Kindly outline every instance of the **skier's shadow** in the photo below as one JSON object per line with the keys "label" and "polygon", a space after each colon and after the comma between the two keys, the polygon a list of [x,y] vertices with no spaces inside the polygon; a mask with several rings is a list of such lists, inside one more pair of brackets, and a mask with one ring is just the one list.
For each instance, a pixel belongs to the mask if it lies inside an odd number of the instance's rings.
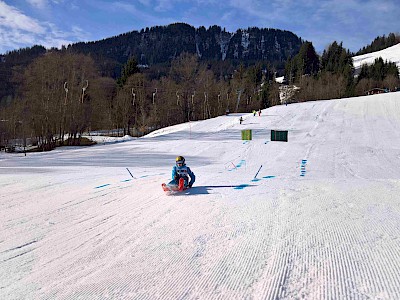
{"label": "skier's shadow", "polygon": [[241,189],[254,186],[255,185],[210,185],[208,186],[194,186],[188,190],[185,191],[185,194],[188,195],[192,195],[209,194],[209,190],[212,190],[218,188],[224,188]]}

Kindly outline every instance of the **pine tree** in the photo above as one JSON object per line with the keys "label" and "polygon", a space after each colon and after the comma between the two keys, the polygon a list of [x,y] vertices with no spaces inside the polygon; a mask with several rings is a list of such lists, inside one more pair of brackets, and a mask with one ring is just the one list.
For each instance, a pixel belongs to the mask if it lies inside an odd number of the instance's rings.
{"label": "pine tree", "polygon": [[314,47],[311,42],[305,42],[301,47],[299,53],[292,59],[289,58],[286,64],[285,70],[286,72],[286,76],[290,81],[293,77],[295,80],[300,78],[301,76],[306,75],[315,76],[318,72],[320,68],[320,62],[319,57],[316,52]]}
{"label": "pine tree", "polygon": [[298,55],[296,59],[297,59],[297,63],[298,65],[297,69],[299,70],[303,70],[303,74],[299,74],[302,75],[315,75],[318,73],[320,66],[319,58],[316,52],[314,47],[311,42],[305,42],[301,47]]}
{"label": "pine tree", "polygon": [[321,70],[337,74],[343,74],[347,77],[351,77],[353,70],[353,63],[351,53],[342,46],[342,43],[338,44],[335,40],[329,47],[328,50],[324,50],[322,57],[321,64]]}
{"label": "pine tree", "polygon": [[358,77],[357,82],[359,82],[363,79],[372,79],[379,82],[384,80],[387,76],[392,76],[396,78],[399,78],[399,72],[397,67],[395,63],[391,62],[384,61],[380,56],[379,58],[375,59],[374,63],[371,66],[365,65],[362,66],[361,71]]}
{"label": "pine tree", "polygon": [[126,82],[129,77],[134,74],[140,72],[140,70],[138,67],[137,62],[134,58],[130,58],[126,64],[124,66],[122,72],[121,77],[117,79],[117,83],[119,87],[122,87]]}

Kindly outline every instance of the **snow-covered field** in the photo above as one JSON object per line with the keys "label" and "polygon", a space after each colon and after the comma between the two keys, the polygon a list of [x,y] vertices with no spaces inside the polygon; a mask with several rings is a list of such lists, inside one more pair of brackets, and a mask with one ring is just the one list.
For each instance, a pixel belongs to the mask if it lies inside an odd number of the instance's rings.
{"label": "snow-covered field", "polygon": [[[143,138],[85,148],[59,149],[48,153],[20,154],[0,154],[0,299],[400,299],[400,92],[357,98],[311,102],[272,107],[263,111],[261,117],[250,114],[236,114],[166,128]],[[168,196],[161,190],[161,183],[169,180],[176,155],[183,155],[197,177],[194,187],[183,194]],[[270,129],[290,131],[288,143],[270,141]],[[252,129],[253,140],[246,142],[241,140],[241,129]],[[238,120],[240,115],[245,119],[241,126]]]}
{"label": "snow-covered field", "polygon": [[400,70],[400,43],[398,44],[387,48],[380,51],[378,51],[353,57],[353,62],[354,68],[357,70],[362,68],[360,67],[364,64],[370,65],[373,64],[376,58],[382,57],[383,60],[395,63]]}

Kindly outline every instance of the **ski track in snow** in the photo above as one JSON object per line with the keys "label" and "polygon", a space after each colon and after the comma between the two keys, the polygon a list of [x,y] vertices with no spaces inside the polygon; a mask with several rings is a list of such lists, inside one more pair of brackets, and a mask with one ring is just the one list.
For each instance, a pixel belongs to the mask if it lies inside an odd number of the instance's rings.
{"label": "ski track in snow", "polygon": [[[400,92],[382,95],[277,106],[262,111],[261,117],[250,114],[237,114],[166,128],[143,138],[111,145],[102,145],[81,149],[23,155],[0,155],[0,299],[400,299],[400,120]],[[185,156],[197,179],[193,189],[170,196],[161,191],[161,183],[169,180],[174,157],[179,154]],[[270,129],[289,131],[289,142],[270,142]],[[241,129],[253,129],[253,140],[245,143],[239,139]],[[239,125],[238,118],[243,115],[244,123]]]}

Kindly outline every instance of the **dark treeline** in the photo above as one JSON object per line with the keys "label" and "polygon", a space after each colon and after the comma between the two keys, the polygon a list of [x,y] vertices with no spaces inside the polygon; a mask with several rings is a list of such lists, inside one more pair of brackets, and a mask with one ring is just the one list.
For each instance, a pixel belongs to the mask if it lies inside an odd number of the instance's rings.
{"label": "dark treeline", "polygon": [[[38,145],[41,150],[49,150],[59,145],[76,145],[81,143],[81,138],[84,132],[108,129],[120,129],[121,133],[139,136],[155,129],[184,122],[212,118],[230,112],[247,112],[281,104],[280,87],[273,78],[279,73],[276,66],[262,60],[258,61],[234,64],[230,61],[203,59],[197,53],[183,52],[166,62],[156,65],[151,68],[140,68],[137,57],[131,56],[122,66],[118,76],[114,77],[105,74],[102,64],[90,54],[79,53],[71,48],[45,50],[42,46],[34,46],[34,58],[28,54],[30,49],[23,49],[8,54],[7,60],[0,63],[2,73],[10,76],[8,82],[13,87],[6,87],[13,92],[6,95],[6,100],[0,102],[0,145],[4,146],[11,140],[28,138]],[[355,77],[352,59],[352,54],[339,43],[333,42],[319,57],[310,41],[302,43],[295,55],[288,55],[282,72],[287,80],[286,86],[295,86],[299,88],[289,101],[306,101],[324,99],[331,99],[363,95],[369,88],[380,87],[391,89],[399,87],[399,73],[395,64],[378,59],[370,66],[363,66],[359,75]],[[11,70],[5,70],[3,65],[13,63]]]}
{"label": "dark treeline", "polygon": [[379,51],[397,44],[400,43],[400,34],[391,33],[386,37],[385,35],[376,37],[374,40],[371,44],[359,50],[355,55],[360,55],[369,53]]}
{"label": "dark treeline", "polygon": [[288,83],[299,87],[298,91],[293,97],[292,101],[300,102],[314,100],[333,99],[365,95],[368,90],[378,87],[390,90],[394,90],[400,86],[399,77],[399,71],[395,64],[390,62],[386,62],[379,58],[370,66],[364,65],[359,75],[355,77],[355,72],[352,60],[352,54],[342,46],[342,43],[333,42],[323,53],[321,57],[317,55],[313,46],[310,42],[305,42],[296,56],[288,60],[286,67],[286,76]]}

